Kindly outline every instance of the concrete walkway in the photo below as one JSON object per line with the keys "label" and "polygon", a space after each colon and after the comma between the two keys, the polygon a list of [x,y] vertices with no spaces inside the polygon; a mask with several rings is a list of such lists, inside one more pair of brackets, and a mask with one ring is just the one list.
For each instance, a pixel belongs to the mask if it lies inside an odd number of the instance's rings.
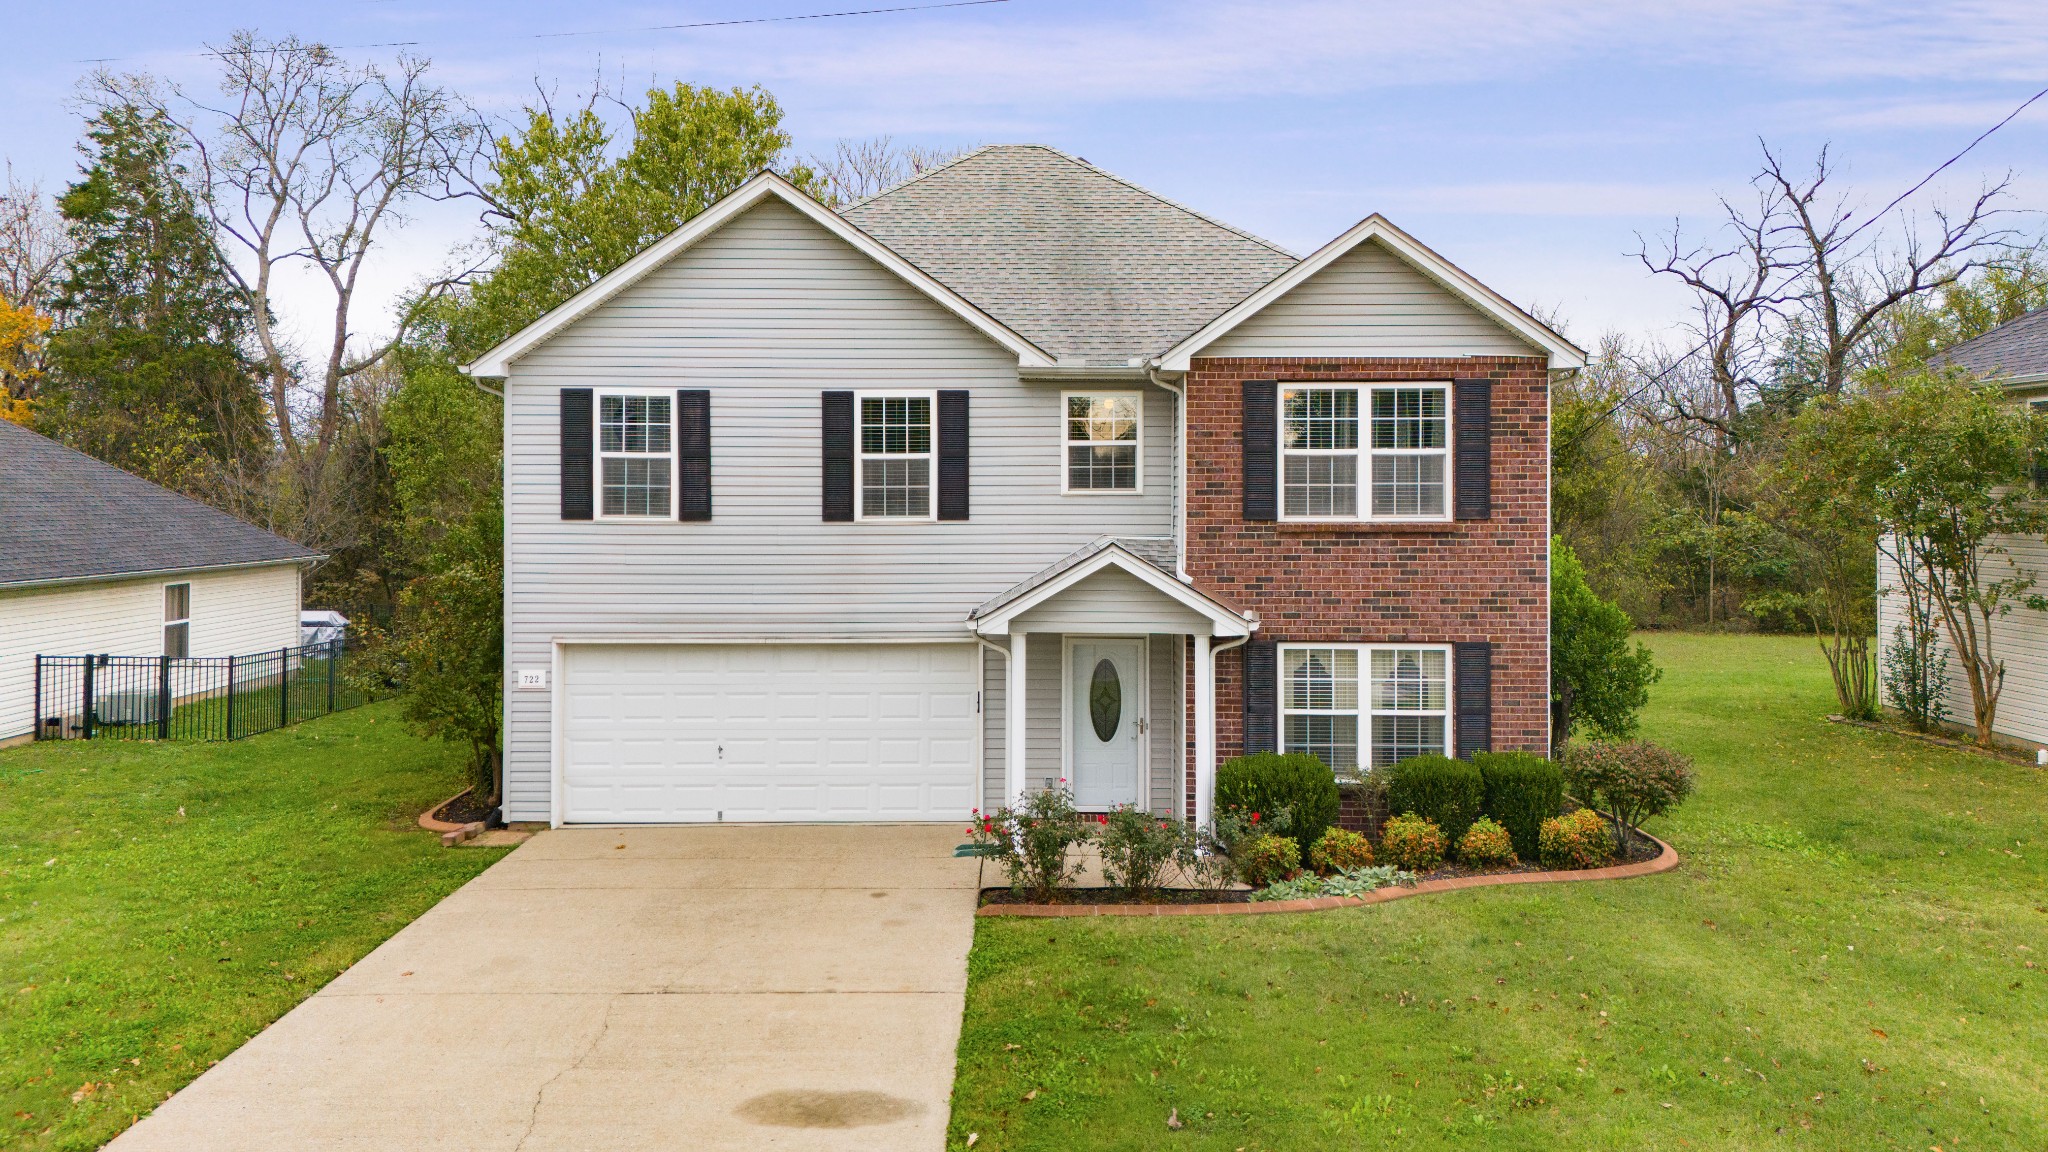
{"label": "concrete walkway", "polygon": [[563,830],[541,833],[433,909],[207,1073],[109,1146],[117,1152],[223,1150],[908,1149],[942,1149],[971,941],[978,862],[951,858],[961,829],[945,826],[735,826]]}

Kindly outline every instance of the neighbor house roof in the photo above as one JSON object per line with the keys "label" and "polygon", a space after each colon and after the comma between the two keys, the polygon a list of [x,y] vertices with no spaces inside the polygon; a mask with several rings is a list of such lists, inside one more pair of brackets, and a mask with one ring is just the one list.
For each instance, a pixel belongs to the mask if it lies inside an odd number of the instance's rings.
{"label": "neighbor house roof", "polygon": [[141,574],[320,559],[317,552],[83,454],[17,425],[0,419],[0,588]]}
{"label": "neighbor house roof", "polygon": [[998,145],[981,148],[841,211],[848,220],[1069,366],[1128,366],[1134,358],[1155,356],[1296,264],[1297,257],[1277,245],[1209,218],[1058,150],[1040,145]]}
{"label": "neighbor house roof", "polygon": [[1999,325],[1976,337],[1953,346],[1935,358],[1937,364],[1959,366],[1979,375],[2000,375],[2017,380],[2048,375],[2048,307],[2028,313]]}

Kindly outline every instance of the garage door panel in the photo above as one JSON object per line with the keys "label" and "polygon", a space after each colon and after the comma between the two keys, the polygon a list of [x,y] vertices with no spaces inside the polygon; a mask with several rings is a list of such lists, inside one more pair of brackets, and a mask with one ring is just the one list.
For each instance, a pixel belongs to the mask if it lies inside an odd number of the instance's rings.
{"label": "garage door panel", "polygon": [[704,820],[962,819],[976,796],[978,652],[967,645],[570,646],[564,661],[564,819],[573,822],[668,822]]}

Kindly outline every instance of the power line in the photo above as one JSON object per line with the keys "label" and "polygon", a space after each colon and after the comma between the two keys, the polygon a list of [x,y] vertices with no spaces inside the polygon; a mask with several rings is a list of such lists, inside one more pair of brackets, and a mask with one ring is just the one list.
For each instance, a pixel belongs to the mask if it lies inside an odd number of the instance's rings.
{"label": "power line", "polygon": [[1961,150],[1928,173],[1924,178],[1901,194],[1845,237],[1850,239],[1882,218],[1907,199],[1923,188],[1942,172],[1960,160],[1982,142],[2016,118],[2030,106],[2048,95],[2048,87],[2044,87],[2022,102],[2002,119],[1987,129]]}

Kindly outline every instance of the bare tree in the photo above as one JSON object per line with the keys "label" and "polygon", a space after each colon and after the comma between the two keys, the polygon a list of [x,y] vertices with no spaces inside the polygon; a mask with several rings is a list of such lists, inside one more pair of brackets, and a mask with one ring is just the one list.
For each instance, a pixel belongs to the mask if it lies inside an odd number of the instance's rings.
{"label": "bare tree", "polygon": [[38,185],[17,180],[9,164],[4,189],[0,189],[0,318],[12,313],[11,321],[0,319],[0,411],[28,412],[26,407],[15,409],[15,403],[33,400],[43,371],[44,337],[55,310],[56,286],[71,246],[62,221]]}
{"label": "bare tree", "polygon": [[930,148],[896,144],[891,136],[884,135],[863,141],[839,141],[832,156],[812,156],[812,166],[824,176],[831,203],[836,205],[855,202],[871,197],[964,154],[966,149]]}
{"label": "bare tree", "polygon": [[[426,59],[400,55],[393,70],[351,65],[326,46],[289,37],[272,41],[243,30],[214,52],[222,67],[218,102],[202,99],[146,76],[97,74],[88,81],[89,100],[137,105],[167,117],[193,149],[201,201],[225,239],[235,282],[251,310],[278,440],[299,472],[308,535],[318,538],[327,462],[342,427],[347,382],[385,358],[406,332],[405,316],[388,342],[369,348],[358,346],[355,311],[360,278],[387,226],[401,225],[415,204],[470,195],[469,175],[489,137],[483,122],[455,94],[428,81]],[[318,270],[333,294],[327,337],[303,357],[277,333],[277,273],[295,262]]]}
{"label": "bare tree", "polygon": [[1839,396],[1853,371],[1863,362],[1882,321],[1898,306],[1946,287],[2005,253],[2014,233],[1993,226],[2011,179],[2003,178],[1982,188],[1965,210],[1954,211],[1938,205],[1927,211],[1933,225],[1926,231],[1909,216],[1893,227],[1878,227],[1904,197],[1861,222],[1848,197],[1833,195],[1827,185],[1832,174],[1828,149],[1822,148],[1810,173],[1795,178],[1766,144],[1759,180],[1777,192],[1774,232],[1796,248],[1800,281],[1795,297],[1821,392]]}

